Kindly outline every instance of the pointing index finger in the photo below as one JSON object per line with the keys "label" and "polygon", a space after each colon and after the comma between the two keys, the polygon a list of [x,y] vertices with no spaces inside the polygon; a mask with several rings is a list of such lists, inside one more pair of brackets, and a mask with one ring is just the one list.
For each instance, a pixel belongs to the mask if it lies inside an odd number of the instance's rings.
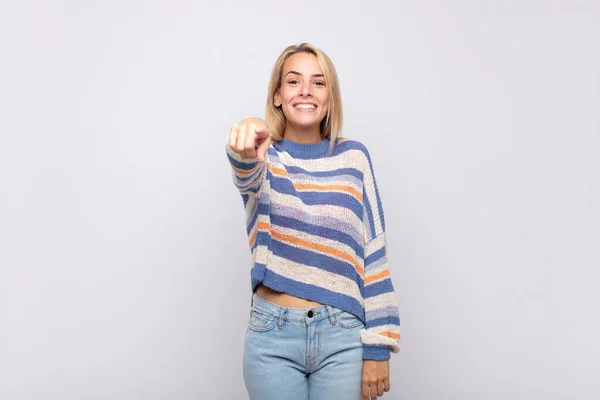
{"label": "pointing index finger", "polygon": [[269,136],[270,136],[268,129],[266,126],[256,126],[254,130],[256,134],[257,138],[265,138]]}

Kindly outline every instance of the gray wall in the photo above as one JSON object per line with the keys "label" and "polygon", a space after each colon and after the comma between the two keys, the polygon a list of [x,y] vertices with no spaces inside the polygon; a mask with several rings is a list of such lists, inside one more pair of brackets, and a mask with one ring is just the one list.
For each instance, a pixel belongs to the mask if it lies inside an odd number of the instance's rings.
{"label": "gray wall", "polygon": [[250,301],[249,258],[242,202],[231,181],[224,148],[229,127],[243,116],[262,115],[270,70],[278,54],[289,44],[309,41],[327,51],[339,71],[346,114],[344,135],[364,142],[371,149],[386,214],[391,269],[401,308],[403,350],[391,360],[392,390],[386,399],[600,399],[598,303],[600,222],[600,4],[596,1],[390,1],[288,2],[96,1],[36,1],[0,5],[1,91],[0,154],[0,399],[247,399],[241,372],[242,348]]}

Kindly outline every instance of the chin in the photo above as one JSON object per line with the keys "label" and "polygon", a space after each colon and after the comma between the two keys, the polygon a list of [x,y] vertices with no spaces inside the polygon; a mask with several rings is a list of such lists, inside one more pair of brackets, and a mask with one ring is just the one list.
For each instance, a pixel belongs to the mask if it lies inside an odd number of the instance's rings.
{"label": "chin", "polygon": [[311,116],[307,116],[307,118],[287,118],[288,121],[292,124],[299,127],[306,128],[307,128],[320,125],[323,118],[316,118]]}
{"label": "chin", "polygon": [[308,122],[294,121],[290,121],[290,125],[303,129],[318,128],[320,127],[320,122],[316,121]]}

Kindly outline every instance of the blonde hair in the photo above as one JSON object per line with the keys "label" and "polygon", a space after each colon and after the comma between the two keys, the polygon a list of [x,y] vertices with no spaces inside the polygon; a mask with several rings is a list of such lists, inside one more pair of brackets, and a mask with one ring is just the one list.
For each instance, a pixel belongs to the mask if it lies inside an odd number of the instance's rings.
{"label": "blonde hair", "polygon": [[330,140],[329,151],[330,153],[341,131],[343,120],[342,104],[339,81],[335,68],[329,57],[322,51],[313,45],[306,43],[288,46],[281,54],[278,58],[273,68],[270,79],[268,90],[268,95],[266,107],[266,120],[269,127],[269,131],[273,139],[277,141],[282,141],[286,125],[286,118],[281,108],[274,105],[274,98],[282,83],[283,66],[286,60],[291,56],[298,53],[307,53],[315,56],[324,76],[326,86],[329,92],[328,109],[327,113],[320,125],[321,138]]}

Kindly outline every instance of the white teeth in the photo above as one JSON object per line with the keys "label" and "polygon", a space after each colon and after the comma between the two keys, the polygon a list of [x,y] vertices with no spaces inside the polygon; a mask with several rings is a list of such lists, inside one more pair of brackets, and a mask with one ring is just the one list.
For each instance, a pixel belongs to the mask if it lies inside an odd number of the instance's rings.
{"label": "white teeth", "polygon": [[315,105],[311,104],[298,104],[294,107],[300,109],[315,109],[316,107]]}

